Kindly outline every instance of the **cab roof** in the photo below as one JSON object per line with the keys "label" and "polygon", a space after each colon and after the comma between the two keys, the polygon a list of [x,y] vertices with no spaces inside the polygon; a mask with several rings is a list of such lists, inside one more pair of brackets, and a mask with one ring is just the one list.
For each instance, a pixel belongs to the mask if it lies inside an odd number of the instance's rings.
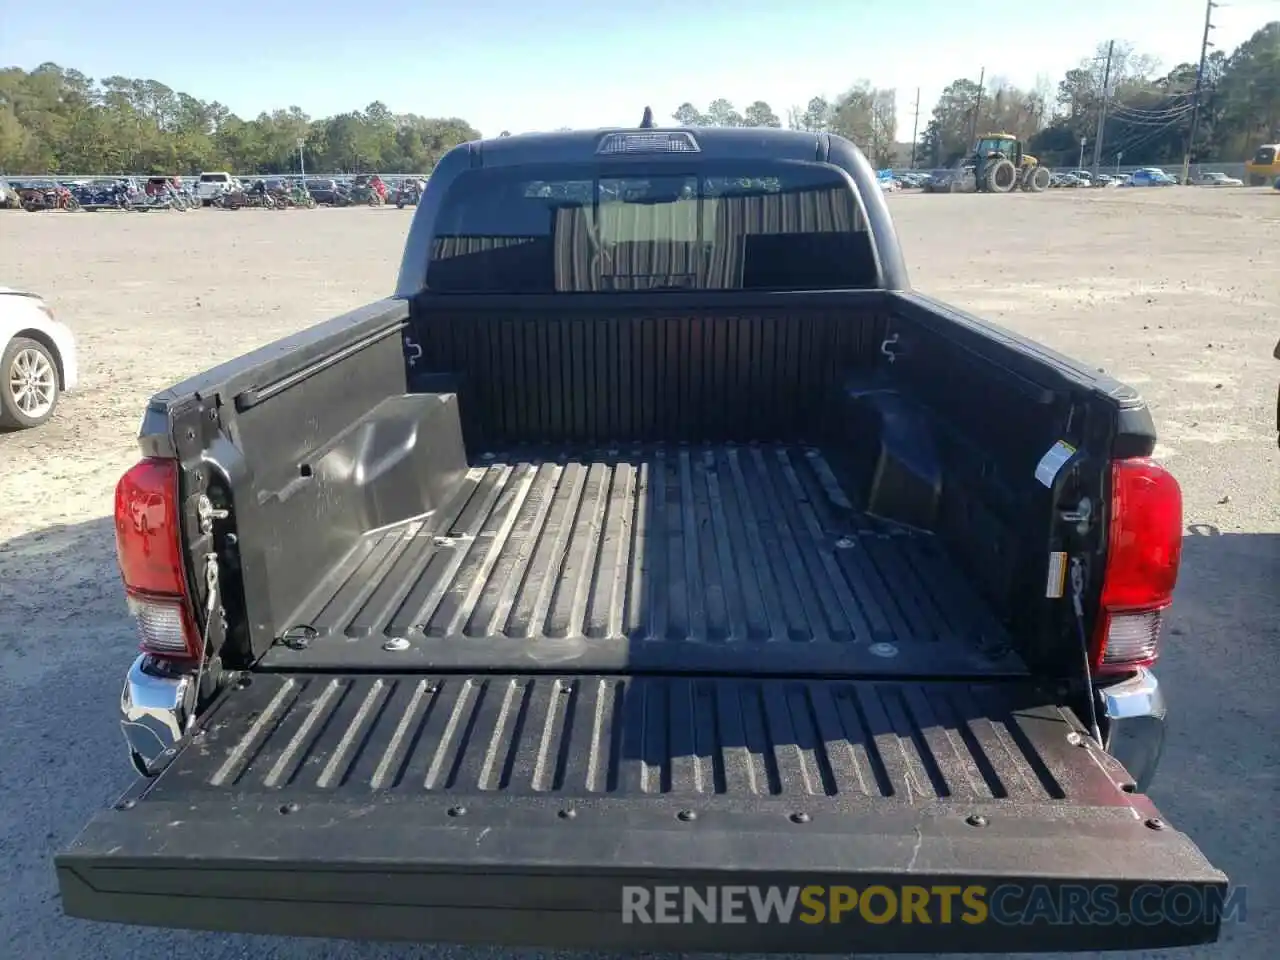
{"label": "cab roof", "polygon": [[668,127],[611,127],[589,130],[518,134],[475,141],[470,144],[473,165],[491,167],[522,164],[586,162],[596,158],[599,145],[611,134],[634,134],[656,137],[675,135],[694,140],[700,160],[768,159],[773,160],[820,161],[826,153],[825,138],[818,133],[772,128]]}

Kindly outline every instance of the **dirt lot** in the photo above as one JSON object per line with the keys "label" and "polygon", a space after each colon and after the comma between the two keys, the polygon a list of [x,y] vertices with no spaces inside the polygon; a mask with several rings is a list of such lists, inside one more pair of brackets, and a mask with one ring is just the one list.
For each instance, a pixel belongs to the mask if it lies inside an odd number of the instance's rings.
{"label": "dirt lot", "polygon": [[[409,212],[363,210],[165,214],[0,214],[0,283],[42,291],[78,333],[83,385],[45,429],[0,439],[0,934],[23,958],[248,957],[479,957],[478,951],[387,948],[133,930],[72,922],[61,917],[49,857],[130,779],[116,722],[120,679],[135,647],[115,572],[109,515],[115,478],[135,457],[133,438],[147,396],[173,381],[391,289]],[[1280,641],[1280,475],[1273,418],[1280,364],[1270,358],[1280,331],[1280,193],[1178,189],[996,198],[895,195],[891,200],[916,287],[1103,367],[1144,391],[1155,411],[1163,457],[1183,482],[1188,533],[1175,616],[1161,672],[1174,706],[1173,736],[1153,793],[1164,811],[1249,893],[1248,923],[1227,929],[1225,943],[1203,956],[1249,959],[1273,954],[1280,886],[1280,848],[1277,844],[1277,645]]]}

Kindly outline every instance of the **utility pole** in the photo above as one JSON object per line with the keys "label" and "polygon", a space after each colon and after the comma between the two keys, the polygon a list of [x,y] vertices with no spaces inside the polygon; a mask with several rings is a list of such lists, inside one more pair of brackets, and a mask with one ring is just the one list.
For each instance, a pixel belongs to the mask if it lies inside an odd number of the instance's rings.
{"label": "utility pole", "polygon": [[980,71],[980,78],[978,84],[978,90],[977,99],[972,116],[970,142],[976,144],[977,136],[977,126],[982,103],[982,99],[985,86],[985,66]]}
{"label": "utility pole", "polygon": [[1092,171],[1093,178],[1096,182],[1099,175],[1104,128],[1110,92],[1110,73],[1114,49],[1114,41],[1109,41],[1102,88],[1102,98],[1099,108],[1097,127],[1094,144]]}
{"label": "utility pole", "polygon": [[1198,67],[1194,92],[1191,125],[1183,164],[1182,181],[1185,185],[1189,179],[1191,156],[1196,135],[1198,131],[1199,114],[1208,49],[1212,44],[1209,39],[1209,33],[1214,27],[1211,21],[1212,11],[1218,4],[1211,0],[1207,0],[1201,55]]}
{"label": "utility pole", "polygon": [[1080,149],[1079,160],[1077,169],[1083,169],[1083,164],[1085,148],[1087,142],[1087,138],[1081,135],[1080,140]]}
{"label": "utility pole", "polygon": [[300,171],[300,175],[305,179],[305,161],[304,154],[305,140],[302,138],[298,138],[296,142],[299,153]]}
{"label": "utility pole", "polygon": [[913,134],[911,152],[910,168],[914,171],[916,163],[920,98],[920,88],[917,88],[914,109]]}

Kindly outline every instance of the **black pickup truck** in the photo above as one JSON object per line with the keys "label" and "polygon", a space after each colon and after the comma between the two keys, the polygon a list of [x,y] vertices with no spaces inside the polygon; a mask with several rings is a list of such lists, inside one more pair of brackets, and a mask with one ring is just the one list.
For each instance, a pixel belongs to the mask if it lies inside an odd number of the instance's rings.
{"label": "black pickup truck", "polygon": [[1154,948],[1216,940],[1228,882],[1144,795],[1163,744],[1165,706],[1153,671],[1181,554],[1179,484],[1153,460],[1153,419],[1134,390],[1025,339],[911,290],[885,199],[864,156],[839,136],[779,130],[641,128],[509,137],[457,146],[435,169],[411,225],[395,294],[210,370],[155,396],[140,425],[141,461],[118,482],[115,506],[119,568],[143,644],[122,691],[123,726],[139,779],[55,860],[66,913],[99,920],[224,931],[583,948],[850,953]]}

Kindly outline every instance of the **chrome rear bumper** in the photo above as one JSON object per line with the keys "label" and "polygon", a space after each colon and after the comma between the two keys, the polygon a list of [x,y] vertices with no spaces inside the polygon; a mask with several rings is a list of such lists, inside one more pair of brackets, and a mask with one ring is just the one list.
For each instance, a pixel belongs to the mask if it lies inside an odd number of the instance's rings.
{"label": "chrome rear bumper", "polygon": [[183,674],[169,675],[161,671],[150,657],[142,655],[134,661],[127,674],[121,695],[122,729],[134,767],[145,776],[152,775],[158,762],[170,751],[181,737],[194,696],[193,677]]}
{"label": "chrome rear bumper", "polygon": [[1125,766],[1134,778],[1137,792],[1146,793],[1159,762],[1165,740],[1167,707],[1158,681],[1154,674],[1145,668],[1139,670],[1134,676],[1098,690],[1101,709],[1106,720],[1105,745],[1108,752]]}

